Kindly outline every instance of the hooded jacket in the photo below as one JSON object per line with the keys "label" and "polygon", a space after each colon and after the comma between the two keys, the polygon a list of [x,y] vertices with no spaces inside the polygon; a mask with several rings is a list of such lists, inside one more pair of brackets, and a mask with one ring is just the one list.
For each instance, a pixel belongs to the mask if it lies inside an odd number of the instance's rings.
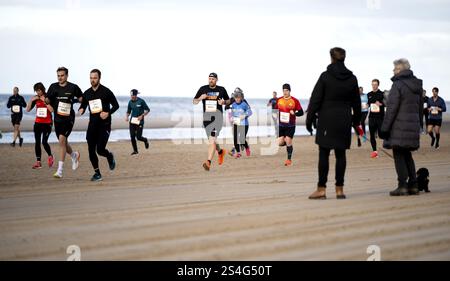
{"label": "hooded jacket", "polygon": [[412,150],[417,150],[420,146],[420,132],[421,128],[420,123],[423,116],[422,80],[416,78],[411,70],[404,70],[392,78],[393,84],[387,102],[387,109],[381,130],[385,135],[389,136],[384,142],[384,148],[406,148]]}
{"label": "hooded jacket", "polygon": [[343,62],[336,62],[328,66],[326,71],[321,74],[313,90],[308,108],[308,112],[306,121],[307,125],[311,125],[317,113],[318,114],[316,140],[316,144],[325,148],[336,149],[349,149],[351,144],[351,131],[352,125],[357,126],[360,124],[361,116],[361,102],[357,79],[350,70],[348,70]]}

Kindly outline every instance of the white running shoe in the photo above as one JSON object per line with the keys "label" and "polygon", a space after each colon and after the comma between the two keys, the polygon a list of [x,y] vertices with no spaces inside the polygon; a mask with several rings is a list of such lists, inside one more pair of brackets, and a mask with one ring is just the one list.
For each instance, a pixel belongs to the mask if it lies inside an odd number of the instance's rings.
{"label": "white running shoe", "polygon": [[71,159],[72,157],[72,169],[74,170],[78,169],[79,165],[80,153],[77,151],[76,151],[72,154]]}
{"label": "white running shoe", "polygon": [[63,176],[62,171],[59,171],[59,170],[53,174],[53,177],[56,178],[62,178]]}

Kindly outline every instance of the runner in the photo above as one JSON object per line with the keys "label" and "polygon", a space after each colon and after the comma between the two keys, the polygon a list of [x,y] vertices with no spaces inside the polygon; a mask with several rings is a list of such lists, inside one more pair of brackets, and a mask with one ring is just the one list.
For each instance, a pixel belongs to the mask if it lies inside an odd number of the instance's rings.
{"label": "runner", "polygon": [[442,125],[442,113],[446,111],[446,106],[445,102],[442,98],[438,96],[439,94],[439,89],[435,86],[432,91],[433,95],[432,97],[428,99],[428,111],[429,124],[427,129],[430,136],[432,140],[431,146],[436,148],[434,149],[439,149],[440,133],[440,129]]}
{"label": "runner", "polygon": [[[423,90],[423,118],[424,120],[420,123],[422,124],[421,129],[422,127],[422,133],[425,134],[426,134],[429,123],[428,114],[429,116],[428,105],[428,101],[429,97],[426,94],[426,90]],[[424,128],[425,125],[425,130]]]}
{"label": "runner", "polygon": [[251,155],[250,148],[246,139],[249,127],[248,117],[252,115],[251,109],[248,103],[244,100],[244,96],[243,92],[240,88],[236,88],[233,95],[234,99],[233,103],[230,106],[232,114],[233,124],[233,131],[234,147],[235,151],[233,155],[236,159],[241,157],[241,145],[243,145],[245,149],[247,157]]}
{"label": "runner", "polygon": [[[361,126],[365,136],[366,134],[366,121],[368,114],[369,107],[368,102],[368,98],[367,94],[364,94],[363,89],[363,87],[359,87],[359,90],[361,102]],[[358,147],[361,147],[361,138],[358,132],[357,133],[357,129],[355,129],[355,132],[358,138],[357,140],[358,144]]]}
{"label": "runner", "polygon": [[90,88],[84,92],[82,103],[79,109],[79,114],[83,115],[88,105],[89,107],[90,115],[88,128],[86,135],[86,139],[88,143],[89,157],[94,170],[94,174],[91,179],[91,181],[102,181],[102,176],[99,167],[99,161],[97,154],[106,158],[107,158],[110,170],[114,170],[116,164],[113,153],[112,153],[106,149],[111,130],[111,115],[120,108],[117,100],[113,93],[106,87],[100,84],[101,74],[100,70],[94,68],[90,73],[90,78],[91,88]]}
{"label": "runner", "polygon": [[53,112],[53,108],[45,103],[45,86],[40,82],[34,85],[34,91],[36,92],[36,96],[31,99],[27,105],[26,111],[29,112],[36,106],[36,115],[34,127],[35,144],[35,148],[36,162],[32,167],[34,169],[38,169],[42,168],[41,159],[42,152],[41,149],[41,138],[42,140],[42,144],[48,156],[47,162],[50,169],[52,166],[53,168],[54,160],[48,140],[52,130],[52,119],[51,112]]}
{"label": "runner", "polygon": [[277,99],[277,92],[275,91],[273,91],[273,97],[268,101],[267,106],[271,106],[272,111],[271,112],[272,119],[275,130],[275,135],[278,136],[278,112],[276,108]]}
{"label": "runner", "polygon": [[62,178],[63,174],[63,169],[66,153],[71,156],[72,164],[72,169],[75,170],[78,168],[79,164],[80,153],[77,151],[73,151],[68,141],[68,137],[70,136],[75,120],[75,113],[73,109],[73,103],[82,101],[82,91],[77,85],[67,81],[68,77],[68,69],[64,67],[57,68],[57,74],[58,82],[51,85],[48,90],[47,94],[46,103],[51,105],[54,110],[54,116],[55,132],[61,149],[60,152],[60,160],[58,163],[58,168],[53,176],[56,178]]}
{"label": "runner", "polygon": [[283,96],[277,99],[276,108],[279,112],[279,135],[278,142],[280,146],[286,146],[287,154],[287,159],[284,164],[286,166],[292,165],[292,158],[293,148],[292,141],[295,133],[296,125],[296,116],[303,116],[303,111],[300,102],[290,94],[291,92],[291,88],[289,84],[283,84]]}
{"label": "runner", "polygon": [[369,114],[369,122],[370,140],[372,148],[372,152],[370,156],[372,158],[378,158],[377,145],[376,139],[377,135],[379,136],[384,117],[385,111],[384,99],[384,95],[383,91],[379,90],[379,85],[380,83],[378,79],[372,79],[372,92],[368,93],[368,104],[370,113]]}
{"label": "runner", "polygon": [[17,138],[19,138],[19,146],[21,147],[23,143],[23,138],[21,137],[20,130],[20,125],[23,115],[22,107],[26,107],[27,105],[24,98],[20,95],[19,94],[19,88],[14,86],[13,91],[13,95],[9,97],[7,104],[7,108],[11,108],[11,121],[14,128],[14,132],[13,141],[10,145],[14,148],[16,143]]}
{"label": "runner", "polygon": [[[231,106],[235,101],[234,94],[234,92],[232,96],[230,99],[230,104],[225,106],[226,114],[228,116],[228,120],[231,125],[231,133],[233,136],[234,139],[234,130],[233,123],[234,125],[233,118],[233,114]],[[236,152],[234,145],[230,151],[228,151],[228,155],[234,157]],[[248,103],[245,98],[245,96],[242,92],[242,102]],[[241,144],[240,147],[241,147],[241,151],[245,150],[244,144]]]}
{"label": "runner", "polygon": [[221,149],[217,142],[217,138],[219,135],[223,125],[223,105],[230,105],[230,100],[225,88],[217,85],[218,77],[216,73],[210,73],[209,78],[209,84],[201,87],[198,91],[193,100],[193,104],[203,103],[203,124],[209,141],[208,152],[208,159],[203,164],[203,168],[207,171],[209,171],[211,166],[211,162],[216,150],[218,153],[218,164],[222,165],[224,161],[224,157],[226,153],[226,149]]}
{"label": "runner", "polygon": [[[140,141],[144,142],[146,150],[149,148],[149,143],[148,139],[142,136],[144,125],[144,117],[149,114],[150,110],[148,106],[144,100],[137,97],[139,91],[133,88],[130,93],[131,94],[131,98],[128,104],[127,112],[125,120],[127,122],[129,122],[129,128],[131,141],[132,143],[133,151],[130,155],[134,155],[138,154],[138,151],[136,139]],[[129,118],[131,114],[131,119]]]}

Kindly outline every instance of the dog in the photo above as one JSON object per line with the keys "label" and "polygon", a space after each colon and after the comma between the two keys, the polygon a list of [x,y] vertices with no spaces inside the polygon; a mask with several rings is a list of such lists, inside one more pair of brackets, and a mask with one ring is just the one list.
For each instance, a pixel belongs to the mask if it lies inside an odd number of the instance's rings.
{"label": "dog", "polygon": [[417,178],[419,191],[423,191],[427,193],[430,192],[429,189],[428,184],[429,186],[429,172],[427,168],[421,168],[416,172]]}

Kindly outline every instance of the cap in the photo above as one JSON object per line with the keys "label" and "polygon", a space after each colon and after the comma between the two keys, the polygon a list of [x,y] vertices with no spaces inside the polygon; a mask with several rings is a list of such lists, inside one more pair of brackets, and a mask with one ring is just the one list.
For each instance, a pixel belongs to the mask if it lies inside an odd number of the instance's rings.
{"label": "cap", "polygon": [[132,89],[130,92],[131,95],[133,96],[137,96],[139,93],[140,92],[136,89]]}
{"label": "cap", "polygon": [[210,77],[218,79],[218,75],[215,73],[213,72],[209,74],[209,78]]}

